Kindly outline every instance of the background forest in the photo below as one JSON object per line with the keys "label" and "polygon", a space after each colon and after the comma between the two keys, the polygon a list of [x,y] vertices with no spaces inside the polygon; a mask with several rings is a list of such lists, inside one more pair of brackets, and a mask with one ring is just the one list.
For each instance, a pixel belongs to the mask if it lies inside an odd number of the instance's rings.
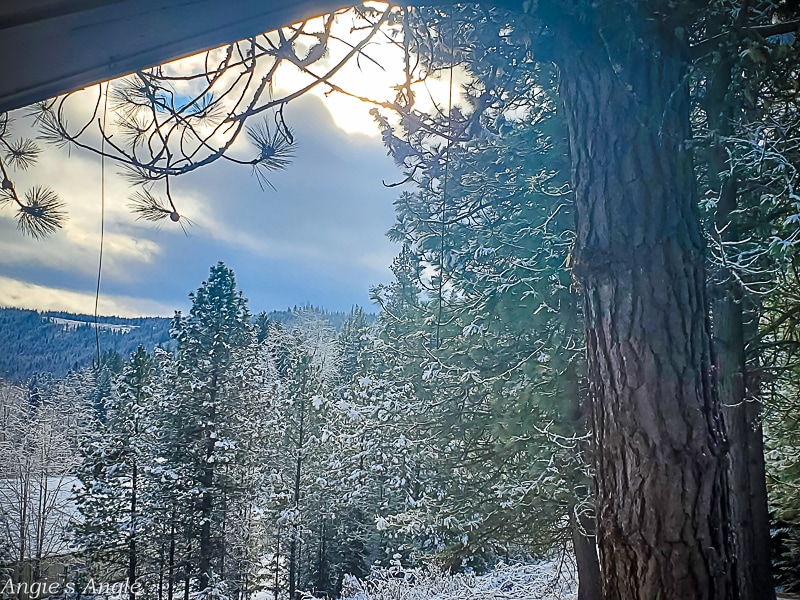
{"label": "background forest", "polygon": [[[557,66],[533,54],[529,23],[512,23],[503,11],[461,5],[447,9],[415,9],[391,20],[420,71],[452,77],[456,67],[468,74],[461,106],[416,111],[409,79],[394,102],[374,111],[385,145],[408,179],[395,204],[397,220],[389,235],[401,248],[392,266],[394,281],[371,290],[380,311],[374,320],[356,308],[339,326],[318,311],[295,311],[290,320],[251,314],[230,270],[220,262],[191,297],[192,309],[172,319],[168,341],[121,357],[110,353],[47,384],[3,385],[2,410],[3,496],[3,563],[12,582],[40,577],[50,556],[72,553],[78,566],[69,577],[126,579],[142,582],[141,598],[247,598],[258,592],[292,598],[303,592],[332,596],[379,567],[390,573],[433,562],[448,570],[485,571],[501,561],[569,556],[582,600],[602,597],[595,527],[610,517],[596,514],[594,477],[605,451],[596,438],[598,409],[589,402],[599,385],[635,387],[636,372],[591,372],[587,363],[587,320],[612,321],[618,316],[593,314],[605,287],[592,297],[585,286],[614,272],[608,258],[575,253],[582,230],[576,222],[579,157],[575,115],[566,115],[559,95],[570,83]],[[682,81],[691,105],[681,152],[689,157],[697,202],[690,207],[704,237],[702,320],[711,331],[710,374],[725,430],[726,473],[731,481],[731,540],[742,568],[738,585],[747,590],[764,573],[755,565],[771,556],[777,584],[787,591],[800,590],[800,444],[799,279],[800,201],[798,194],[798,43],[791,28],[746,29],[726,3],[714,3],[689,35],[696,56]],[[249,135],[260,152],[252,167],[279,168],[266,158],[287,159],[285,137],[257,127]],[[795,6],[766,1],[743,11],[757,22],[797,23]],[[142,194],[133,209],[144,218],[181,220],[174,203]],[[37,117],[53,138],[68,139],[52,107],[41,105]],[[648,173],[653,184],[662,165],[622,152],[633,173]],[[8,165],[25,158],[25,147],[11,145],[7,124],[2,127]],[[666,274],[650,282],[654,305],[666,301]],[[772,540],[748,538],[761,517],[770,519]],[[137,95],[129,80],[118,88],[129,105],[153,100]],[[22,203],[18,199],[20,228],[41,236]],[[78,515],[61,514],[67,485],[73,492]],[[634,320],[646,330],[656,327],[648,304]],[[61,207],[50,197],[51,228],[57,228]],[[682,312],[672,311],[669,325],[685,329]],[[362,17],[378,22],[384,12],[365,8]],[[69,533],[55,545],[50,527]],[[155,75],[143,85],[150,86],[167,86]],[[662,220],[680,222],[681,215],[664,213]],[[676,414],[662,420],[679,429]]]}

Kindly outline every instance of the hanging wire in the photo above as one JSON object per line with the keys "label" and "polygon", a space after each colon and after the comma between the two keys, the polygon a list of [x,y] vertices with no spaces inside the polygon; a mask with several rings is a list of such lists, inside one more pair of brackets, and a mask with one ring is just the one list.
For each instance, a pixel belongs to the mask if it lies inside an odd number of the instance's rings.
{"label": "hanging wire", "polygon": [[451,10],[450,17],[450,42],[451,56],[449,78],[448,115],[448,130],[442,189],[442,196],[440,244],[440,263],[438,293],[439,302],[436,329],[436,350],[441,347],[441,331],[443,315],[444,297],[445,253],[446,225],[447,193],[451,145],[453,136],[452,119],[453,89],[455,58],[455,32],[454,17]]}
{"label": "hanging wire", "polygon": [[105,217],[105,143],[106,139],[105,130],[107,115],[108,95],[110,83],[106,83],[106,89],[104,103],[102,123],[98,120],[101,132],[101,151],[100,155],[101,163],[101,224],[99,255],[95,297],[94,314],[94,320],[97,362],[97,368],[99,369],[101,365],[101,353],[99,337],[98,311],[102,268],[103,260]]}

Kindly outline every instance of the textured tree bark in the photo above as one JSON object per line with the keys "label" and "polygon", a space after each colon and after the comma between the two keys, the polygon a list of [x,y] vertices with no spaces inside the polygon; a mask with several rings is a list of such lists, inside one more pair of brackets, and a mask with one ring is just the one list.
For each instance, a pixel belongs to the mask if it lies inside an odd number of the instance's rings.
{"label": "textured tree bark", "polygon": [[559,33],[560,93],[568,121],[577,218],[574,272],[584,295],[598,513],[598,541],[604,596],[608,600],[736,599],[730,547],[724,438],[719,411],[712,393],[709,326],[705,293],[704,247],[696,212],[692,156],[685,143],[690,137],[684,51],[677,37],[662,34],[626,3],[608,4],[607,13],[589,25],[577,19],[571,32]]}
{"label": "textured tree bark", "polygon": [[736,572],[741,600],[775,600],[775,591],[771,573],[769,524],[766,487],[762,429],[760,425],[760,403],[747,397],[742,303],[729,294],[724,294],[712,302],[713,328],[715,345],[714,360],[716,379],[716,394],[720,401],[730,445],[728,460],[730,491],[730,507],[734,546],[736,555]]}
{"label": "textured tree bark", "polygon": [[[748,394],[745,346],[748,337],[744,325],[744,299],[739,285],[724,268],[718,267],[712,276],[711,303],[716,394],[720,404],[730,445],[729,456],[730,505],[739,592],[742,600],[774,600],[775,594],[771,573],[769,523],[764,465],[763,433],[760,424],[761,406],[752,390]],[[722,242],[734,242],[740,239],[736,224],[731,221],[739,203],[739,186],[735,177],[721,177],[729,170],[727,153],[722,143],[715,143],[710,150],[708,178],[717,193],[716,223]],[[730,136],[733,131],[733,111],[729,95],[733,57],[728,51],[708,79],[706,95],[706,108],[709,130],[715,136]]]}
{"label": "textured tree bark", "polygon": [[596,541],[594,533],[595,527],[594,520],[587,515],[583,514],[578,518],[572,515],[571,520],[572,535],[578,578],[578,589],[577,600],[602,600],[602,588]]}
{"label": "textured tree bark", "polygon": [[[569,513],[573,549],[575,556],[578,581],[578,600],[602,600],[602,588],[597,546],[595,518],[577,506],[571,506]],[[576,361],[572,361],[562,375],[564,399],[570,399],[571,429],[583,438],[588,432],[589,406],[586,390],[581,387],[581,373],[585,373],[585,365],[579,365]],[[583,502],[591,496],[593,487],[591,481],[582,473],[582,469],[577,468],[570,485],[575,491],[577,502]],[[579,449],[582,459],[586,464],[590,464],[592,451],[589,442],[581,442]],[[570,311],[569,330],[578,326],[578,310]]]}
{"label": "textured tree bark", "polygon": [[137,558],[136,539],[138,532],[136,528],[137,514],[138,471],[138,466],[134,459],[132,466],[131,495],[130,509],[131,513],[131,521],[133,525],[133,529],[129,540],[128,557],[128,573],[127,571],[129,590],[129,600],[136,600],[135,586],[137,575]]}

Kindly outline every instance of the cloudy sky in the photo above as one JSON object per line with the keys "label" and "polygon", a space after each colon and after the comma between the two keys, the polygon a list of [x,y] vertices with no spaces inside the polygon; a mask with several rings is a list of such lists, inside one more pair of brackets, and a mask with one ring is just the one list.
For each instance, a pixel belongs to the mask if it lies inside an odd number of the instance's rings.
{"label": "cloudy sky", "polygon": [[[166,315],[188,307],[187,293],[197,288],[212,264],[222,260],[233,269],[253,311],[277,309],[308,303],[334,310],[348,310],[354,303],[369,307],[369,286],[390,280],[389,264],[398,250],[384,235],[393,222],[392,202],[400,191],[384,187],[381,180],[396,181],[402,177],[386,153],[366,108],[341,97],[324,98],[320,95],[307,95],[289,104],[285,114],[298,142],[295,159],[289,169],[271,174],[270,180],[276,189],[262,190],[248,168],[220,162],[174,181],[172,190],[180,211],[194,222],[187,235],[169,220],[159,227],[135,219],[127,207],[131,190],[109,162],[106,169],[106,224],[100,305],[100,314],[137,315]],[[0,208],[0,305],[93,313],[100,235],[100,159],[85,153],[47,148],[34,171],[14,179],[19,191],[39,182],[55,189],[68,206],[69,218],[63,230],[42,242],[18,234],[10,207]]]}

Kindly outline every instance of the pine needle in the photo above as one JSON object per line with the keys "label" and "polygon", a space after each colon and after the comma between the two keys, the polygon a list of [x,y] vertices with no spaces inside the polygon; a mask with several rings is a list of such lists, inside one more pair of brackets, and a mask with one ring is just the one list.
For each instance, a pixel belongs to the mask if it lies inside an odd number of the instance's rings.
{"label": "pine needle", "polygon": [[60,229],[66,217],[64,210],[64,204],[52,189],[41,186],[37,186],[28,191],[25,198],[26,202],[18,207],[17,214],[17,227],[19,231],[36,239],[43,239]]}

